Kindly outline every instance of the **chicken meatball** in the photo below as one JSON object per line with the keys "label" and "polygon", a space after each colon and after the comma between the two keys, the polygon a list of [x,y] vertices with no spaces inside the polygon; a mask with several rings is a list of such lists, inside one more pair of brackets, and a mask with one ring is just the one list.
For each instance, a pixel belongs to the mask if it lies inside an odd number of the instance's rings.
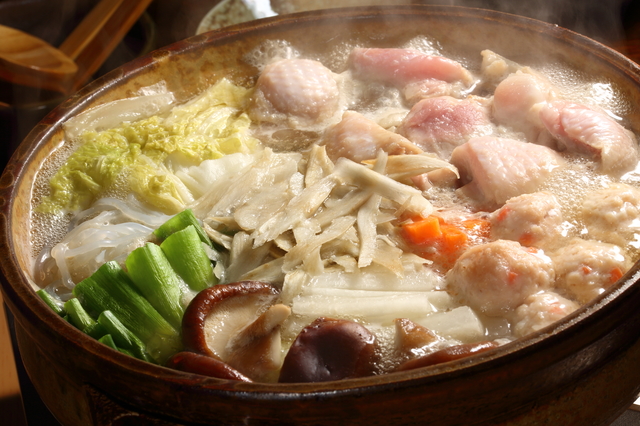
{"label": "chicken meatball", "polygon": [[577,309],[579,306],[576,302],[568,299],[554,292],[547,291],[533,294],[526,298],[525,302],[516,309],[513,316],[513,332],[516,337],[520,337],[539,330],[563,318]]}
{"label": "chicken meatball", "polygon": [[498,316],[506,314],[521,305],[528,296],[550,287],[554,280],[555,275],[552,260],[541,251],[534,248],[526,248],[514,241],[498,240],[489,243],[472,247],[462,255],[446,276],[448,291],[463,303],[489,316]]}
{"label": "chicken meatball", "polygon": [[597,296],[623,276],[631,266],[631,262],[618,246],[606,243],[575,238],[569,243],[554,253],[553,258],[556,274],[556,287],[565,292],[580,303],[586,303]]}
{"label": "chicken meatball", "polygon": [[609,187],[591,193],[584,200],[582,204],[582,217],[590,238],[618,245],[625,246],[633,240],[637,240],[636,234],[640,229],[640,192],[637,188],[622,184],[614,184]]}
{"label": "chicken meatball", "polygon": [[545,191],[541,191],[512,198],[502,207],[489,215],[491,226],[491,234],[494,239],[506,239],[520,242],[524,246],[546,249],[553,247],[562,236],[562,215],[561,206],[554,195]]}

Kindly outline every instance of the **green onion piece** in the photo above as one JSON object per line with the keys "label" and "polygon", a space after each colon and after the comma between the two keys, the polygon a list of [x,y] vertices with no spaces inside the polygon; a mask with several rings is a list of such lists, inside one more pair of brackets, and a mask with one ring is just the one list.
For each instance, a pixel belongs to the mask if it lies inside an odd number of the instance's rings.
{"label": "green onion piece", "polygon": [[114,260],[101,266],[93,275],[77,284],[72,293],[80,300],[87,311],[96,317],[104,311],[109,310],[116,316],[121,323],[144,342],[148,353],[156,360],[161,363],[180,350],[182,346],[178,330],[170,325],[153,307],[136,288],[129,277]]}
{"label": "green onion piece", "polygon": [[122,324],[112,312],[107,310],[102,312],[98,318],[98,322],[112,337],[119,350],[127,350],[133,357],[150,362],[155,362],[146,351],[144,343],[133,333]]}
{"label": "green onion piece", "polygon": [[173,269],[160,247],[152,243],[148,243],[141,247],[136,249],[130,253],[125,262],[130,277],[134,284],[155,309],[172,325],[180,331],[184,310],[181,303],[181,288],[182,281]]}
{"label": "green onion piece", "polygon": [[118,349],[111,335],[109,334],[107,334],[102,337],[98,339],[99,342],[105,344],[105,345],[110,347],[113,349],[118,350]]}
{"label": "green onion piece", "polygon": [[64,308],[70,318],[70,322],[77,328],[83,332],[90,327],[95,326],[96,322],[85,310],[77,298],[73,298],[64,303]]}
{"label": "green onion piece", "polygon": [[152,233],[161,241],[164,241],[168,236],[189,226],[192,224],[195,228],[201,241],[212,247],[212,242],[193,213],[191,209],[186,209],[168,220]]}
{"label": "green onion piece", "polygon": [[63,317],[67,314],[66,313],[63,307],[63,302],[53,296],[48,292],[44,289],[39,289],[36,293],[55,313]]}
{"label": "green onion piece", "polygon": [[205,250],[194,226],[190,225],[188,227],[174,233],[165,239],[160,246],[171,266],[177,273],[189,286],[193,290],[198,292],[218,283],[214,274],[212,263]]}
{"label": "green onion piece", "polygon": [[89,326],[83,330],[86,334],[96,339],[98,339],[107,334],[108,334],[106,329],[98,322],[94,324]]}
{"label": "green onion piece", "polygon": [[132,352],[123,348],[117,347],[117,350],[122,353],[131,357],[136,358],[135,354]]}

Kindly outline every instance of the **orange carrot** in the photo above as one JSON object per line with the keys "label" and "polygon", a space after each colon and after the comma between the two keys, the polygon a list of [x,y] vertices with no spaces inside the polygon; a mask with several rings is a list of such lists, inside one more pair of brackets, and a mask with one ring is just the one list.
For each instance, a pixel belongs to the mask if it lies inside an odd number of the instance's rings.
{"label": "orange carrot", "polygon": [[620,268],[616,267],[610,272],[610,277],[609,279],[611,284],[612,284],[619,280],[624,274],[622,270]]}
{"label": "orange carrot", "polygon": [[449,254],[453,254],[465,246],[468,242],[469,238],[464,225],[460,226],[448,223],[436,216],[430,216],[405,224],[403,227],[404,236],[410,244],[424,246],[426,245],[435,247],[439,251]]}
{"label": "orange carrot", "polygon": [[505,206],[503,206],[498,213],[497,221],[502,221],[506,219],[509,214],[511,210],[509,207]]}
{"label": "orange carrot", "polygon": [[441,224],[442,236],[442,241],[441,250],[447,253],[454,253],[461,249],[468,241],[468,235],[457,227],[453,225],[447,224]]}
{"label": "orange carrot", "polygon": [[483,238],[489,238],[490,234],[490,223],[487,219],[475,218],[473,219],[468,219],[461,222],[461,223],[467,234],[474,237]]}
{"label": "orange carrot", "polygon": [[432,243],[441,238],[442,236],[442,232],[439,218],[435,216],[429,216],[429,217],[405,224],[403,227],[404,236],[411,244],[420,245]]}
{"label": "orange carrot", "polygon": [[530,232],[525,232],[520,236],[519,240],[520,244],[524,246],[532,246],[537,240],[537,238]]}

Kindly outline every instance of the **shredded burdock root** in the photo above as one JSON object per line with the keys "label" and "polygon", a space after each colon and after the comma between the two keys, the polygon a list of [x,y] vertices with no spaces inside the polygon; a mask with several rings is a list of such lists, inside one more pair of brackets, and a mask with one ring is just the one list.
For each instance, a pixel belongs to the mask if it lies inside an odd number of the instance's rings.
{"label": "shredded burdock root", "polygon": [[[405,155],[389,156],[382,150],[376,160],[361,164],[342,158],[335,164],[329,159],[323,146],[314,145],[312,149],[303,153],[276,153],[267,148],[259,155],[254,166],[227,183],[225,191],[203,196],[193,208],[199,212],[208,207],[204,222],[212,237],[233,229],[238,230],[233,239],[227,278],[231,280],[279,276],[283,282],[285,274],[291,273],[301,266],[310,274],[322,273],[325,266],[346,264],[343,256],[352,257],[355,264],[361,268],[377,263],[399,275],[403,274],[402,250],[397,247],[401,242],[394,233],[394,227],[385,227],[380,225],[411,215],[427,216],[433,209],[431,203],[415,188],[399,181],[442,168],[458,172],[449,163],[429,155]],[[276,261],[279,252],[271,249],[274,244],[278,247],[282,260]],[[269,171],[270,179],[257,184]],[[404,170],[402,174],[396,173],[399,167]],[[411,163],[411,167],[399,166]]]}

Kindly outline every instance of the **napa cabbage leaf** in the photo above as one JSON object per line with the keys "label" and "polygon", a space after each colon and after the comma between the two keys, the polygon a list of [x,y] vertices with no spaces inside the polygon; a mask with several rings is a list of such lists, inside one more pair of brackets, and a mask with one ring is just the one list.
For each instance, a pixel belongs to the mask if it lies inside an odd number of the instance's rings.
{"label": "napa cabbage leaf", "polygon": [[114,192],[132,192],[141,200],[167,214],[174,214],[184,209],[194,199],[188,188],[175,176],[175,172],[186,167],[196,166],[206,160],[220,158],[231,153],[253,153],[261,144],[248,132],[251,122],[245,111],[252,90],[235,85],[223,78],[200,95],[185,104],[175,107],[166,115],[157,115],[131,122],[124,122],[113,128],[102,130],[86,130],[79,136],[78,147],[50,180],[50,191],[39,206],[38,211],[57,214],[85,209],[99,197]]}

